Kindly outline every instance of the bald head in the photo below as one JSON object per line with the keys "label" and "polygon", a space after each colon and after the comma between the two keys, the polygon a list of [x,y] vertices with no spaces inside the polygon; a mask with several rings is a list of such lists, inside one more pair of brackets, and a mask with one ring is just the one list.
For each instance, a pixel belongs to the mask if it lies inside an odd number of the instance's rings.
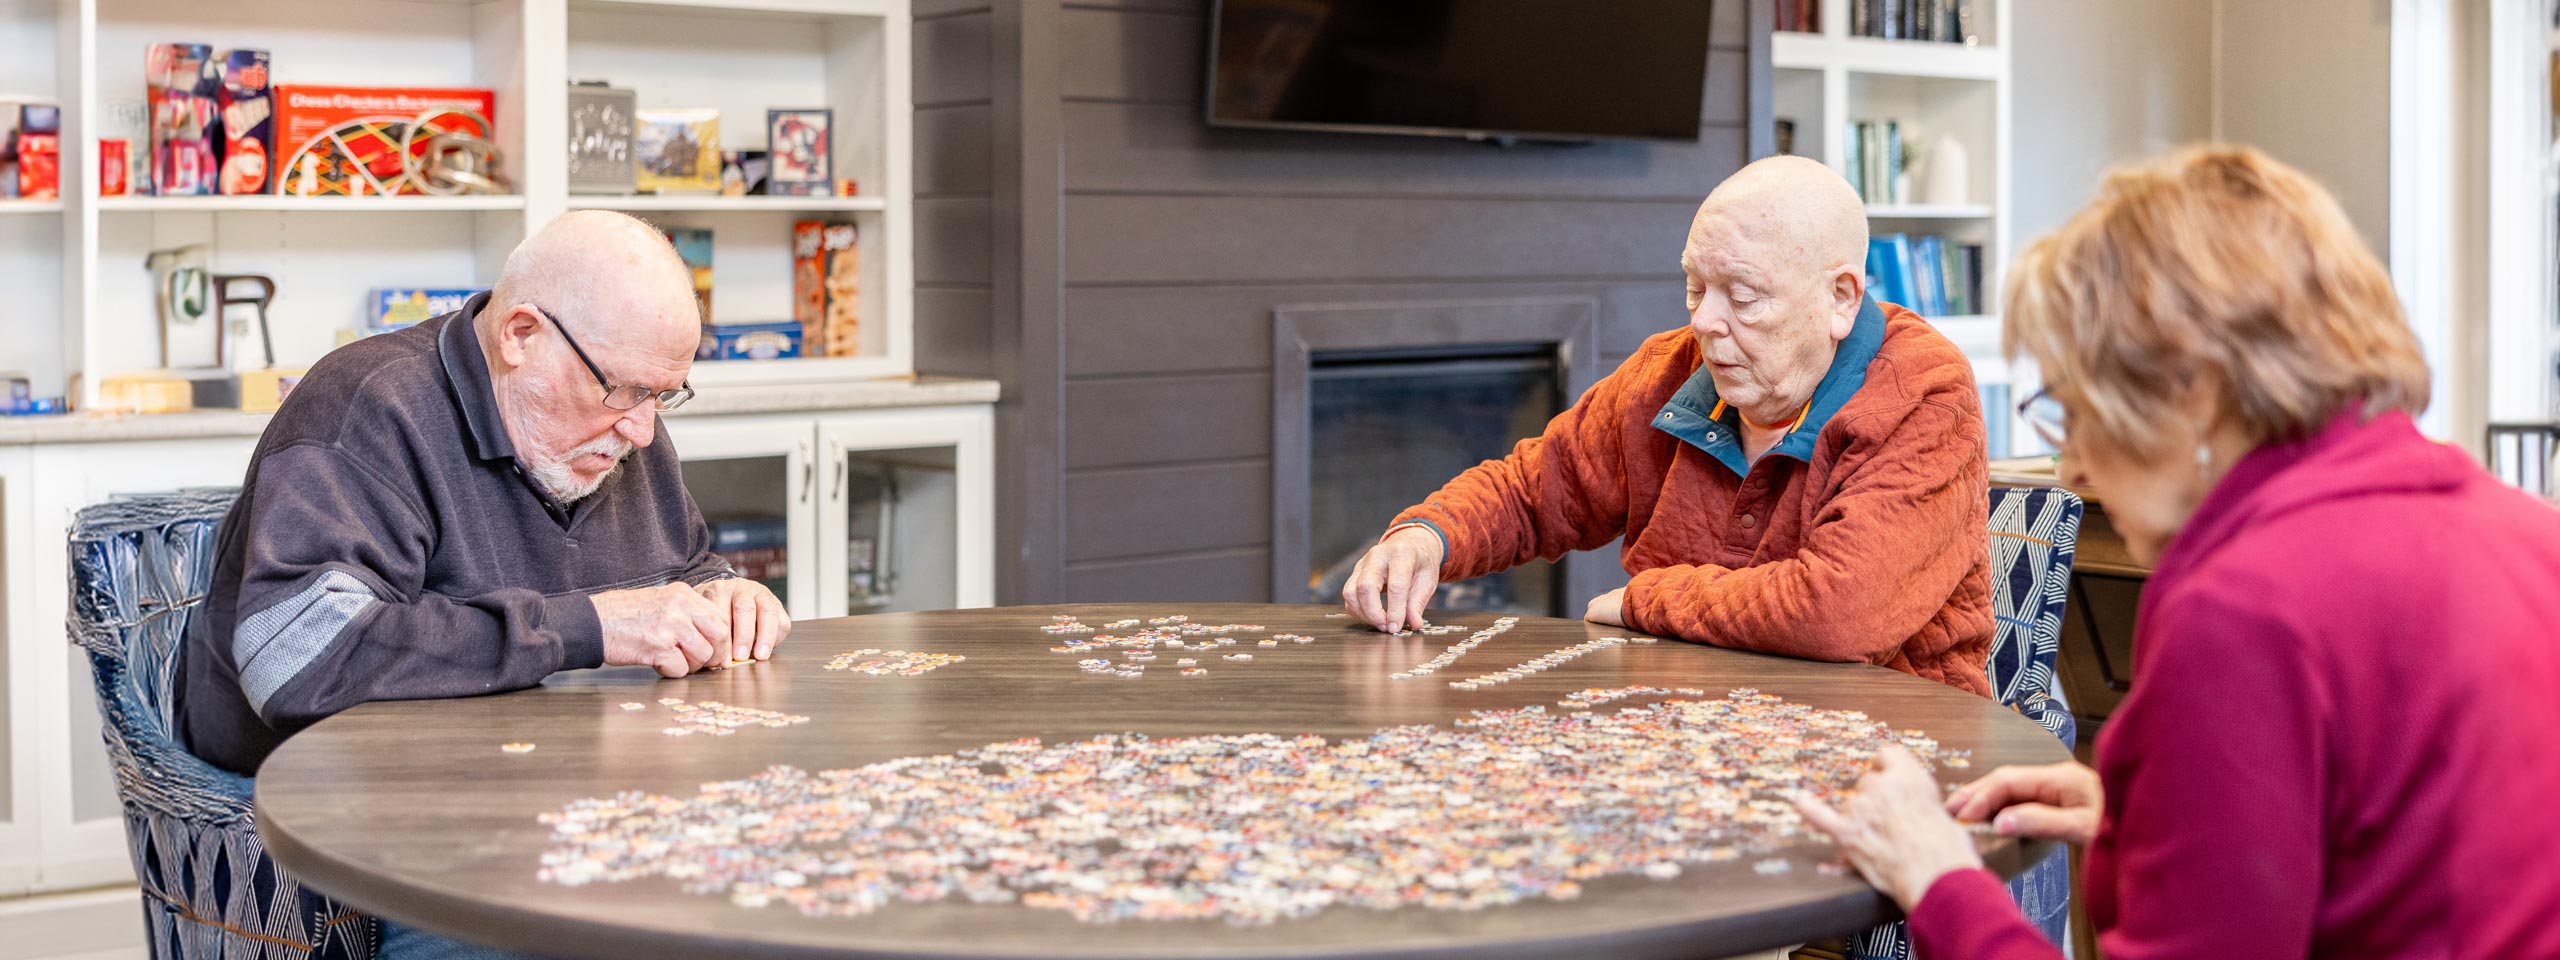
{"label": "bald head", "polygon": [[690,353],[699,338],[702,319],[689,272],[663,232],[642,220],[617,212],[590,210],[565,213],[519,244],[506,259],[491,299],[491,309],[504,310],[519,304],[535,304],[569,327],[588,348],[631,349],[653,354]]}
{"label": "bald head", "polygon": [[1753,162],[1723,182],[1703,202],[1692,224],[1680,259],[1687,281],[1690,326],[1705,368],[1713,377],[1720,401],[1740,410],[1749,442],[1771,443],[1777,435],[1761,427],[1798,419],[1835,356],[1836,344],[1851,332],[1863,304],[1867,229],[1864,207],[1844,179],[1819,162],[1784,155]]}
{"label": "bald head", "polygon": [[659,395],[686,386],[702,322],[689,271],[660,230],[627,214],[582,210],[561,216],[518,245],[508,258],[486,305],[473,321],[489,374],[491,390],[521,466],[537,485],[562,504],[595,492],[630,452],[653,443],[657,430],[655,405],[647,399],[621,408],[607,402],[634,386]]}
{"label": "bald head", "polygon": [[1692,227],[1688,244],[1694,249],[1701,242],[1701,230],[1715,220],[1761,249],[1759,254],[1768,270],[1824,271],[1842,268],[1858,270],[1864,262],[1868,240],[1868,224],[1862,202],[1844,178],[1820,162],[1797,156],[1774,156],[1751,163],[1721,183],[1705,200]]}

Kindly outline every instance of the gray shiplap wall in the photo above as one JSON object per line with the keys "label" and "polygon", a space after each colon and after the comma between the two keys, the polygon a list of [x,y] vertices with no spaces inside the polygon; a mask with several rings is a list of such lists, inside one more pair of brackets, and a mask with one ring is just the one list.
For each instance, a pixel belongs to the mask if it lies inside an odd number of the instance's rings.
{"label": "gray shiplap wall", "polygon": [[918,365],[925,372],[999,377],[999,597],[1004,601],[1266,599],[1269,585],[1270,311],[1285,304],[1583,295],[1600,303],[1602,368],[1613,367],[1647,335],[1684,322],[1675,257],[1695,203],[1747,158],[1768,152],[1767,3],[1719,0],[1699,143],[1491,146],[1431,139],[1212,129],[1199,119],[1207,0],[916,0],[915,79],[918,197]]}

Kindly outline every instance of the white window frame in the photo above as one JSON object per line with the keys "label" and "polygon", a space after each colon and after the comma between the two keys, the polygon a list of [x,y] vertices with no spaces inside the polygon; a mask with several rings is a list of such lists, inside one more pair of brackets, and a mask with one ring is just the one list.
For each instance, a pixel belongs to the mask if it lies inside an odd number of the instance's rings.
{"label": "white window frame", "polygon": [[2554,222],[2555,162],[2548,73],[2554,38],[2550,0],[2492,0],[2489,7],[2488,237],[2487,416],[2491,422],[2549,422],[2560,416],[2555,393],[2554,272]]}
{"label": "white window frame", "polygon": [[[2393,0],[2391,30],[2390,139],[2390,265],[2393,281],[2433,374],[2429,407],[2418,424],[2425,433],[2440,438],[2451,437],[2448,409],[2454,377],[2462,368],[2450,354],[2453,301],[2453,215],[2459,187],[2454,177],[2453,57],[2454,11],[2444,0]],[[2495,0],[2501,3],[2533,2],[2529,0]],[[2479,437],[2452,437],[2477,443]]]}

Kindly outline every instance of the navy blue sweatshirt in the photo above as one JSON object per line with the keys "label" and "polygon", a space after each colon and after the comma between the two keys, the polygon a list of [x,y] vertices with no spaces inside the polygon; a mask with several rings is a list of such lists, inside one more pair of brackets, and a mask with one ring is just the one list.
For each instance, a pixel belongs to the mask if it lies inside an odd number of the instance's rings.
{"label": "navy blue sweatshirt", "polygon": [[180,737],[195,754],[222,768],[250,775],[287,736],[330,715],[368,701],[464,696],[532,687],[554,671],[601,666],[604,647],[591,593],[683,581],[697,583],[730,575],[680,477],[677,457],[660,424],[653,445],[634,452],[596,492],[565,508],[551,499],[519,468],[472,322],[487,300],[485,292],[451,314],[333,351],[294,390],[259,440],[240,495],[220,529],[212,587],[190,626],[178,707]]}

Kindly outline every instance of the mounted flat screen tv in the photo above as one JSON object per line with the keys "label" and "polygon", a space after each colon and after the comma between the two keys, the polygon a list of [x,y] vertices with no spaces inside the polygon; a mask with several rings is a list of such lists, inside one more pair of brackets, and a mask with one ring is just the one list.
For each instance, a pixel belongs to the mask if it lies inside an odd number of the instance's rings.
{"label": "mounted flat screen tv", "polygon": [[1206,119],[1215,126],[1288,128],[1449,136],[1489,140],[1698,139],[1713,0],[1212,0]]}

